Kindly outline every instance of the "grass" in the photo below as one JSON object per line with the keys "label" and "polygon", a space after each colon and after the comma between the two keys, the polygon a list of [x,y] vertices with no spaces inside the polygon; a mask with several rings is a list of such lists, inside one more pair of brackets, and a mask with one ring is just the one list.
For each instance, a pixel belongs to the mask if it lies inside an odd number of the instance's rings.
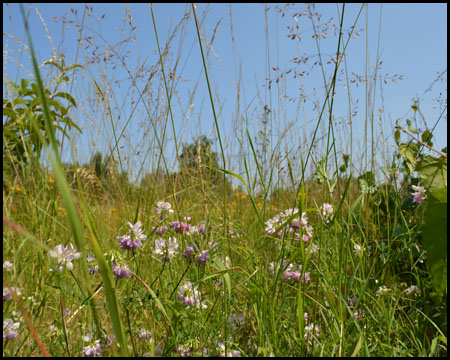
{"label": "grass", "polygon": [[[120,131],[116,126],[112,103],[118,101],[108,82],[95,81],[87,58],[82,71],[92,84],[101,117],[110,154],[102,160],[82,166],[60,162],[65,138],[58,144],[49,107],[43,113],[45,133],[32,115],[30,119],[46,153],[21,164],[9,147],[4,148],[4,176],[3,209],[4,216],[3,271],[4,291],[3,318],[19,325],[4,331],[3,356],[81,356],[98,351],[103,356],[193,355],[288,356],[446,356],[447,299],[436,305],[430,296],[433,286],[421,244],[422,207],[412,202],[409,176],[401,177],[405,166],[392,153],[388,165],[377,169],[376,149],[365,134],[362,172],[356,173],[352,149],[348,164],[339,162],[337,130],[332,117],[338,70],[346,64],[346,56],[335,56],[330,82],[324,77],[324,97],[318,100],[318,118],[301,151],[282,150],[281,143],[268,144],[268,124],[273,118],[265,108],[263,147],[251,135],[250,129],[241,130],[242,172],[231,167],[214,96],[207,63],[213,41],[207,47],[201,36],[201,25],[194,6],[175,28],[164,48],[158,47],[159,58],[151,77],[161,75],[158,90],[164,93],[166,100],[155,113],[143,100],[146,92],[135,83],[132,88],[138,95],[133,101],[143,104],[147,133],[152,135],[146,155],[152,171],[144,176],[144,162],[140,163],[141,182],[130,181],[133,164],[129,154],[119,146],[136,106]],[[200,156],[200,143],[193,144],[199,158],[192,167],[170,168],[170,157],[163,150],[167,144],[169,116],[175,142],[185,134],[177,134],[172,115],[176,86],[176,65],[167,73],[169,45],[185,27],[191,15],[195,18],[195,29],[221,154],[210,164]],[[58,270],[49,252],[59,245],[73,244],[81,256],[72,260],[73,269]],[[146,238],[133,250],[123,250],[117,237],[129,234],[134,241],[138,236],[128,224],[140,223]],[[39,100],[44,110],[50,104],[29,37]],[[339,23],[336,53],[343,53],[352,36],[344,37],[345,6],[338,7]],[[367,171],[386,174],[384,181],[363,187],[357,177]],[[160,238],[168,244],[174,237],[178,243],[173,253],[157,253]],[[334,211],[329,217],[322,214],[323,203],[331,204]],[[314,148],[315,138],[327,139],[323,149]],[[374,90],[376,84],[367,82],[366,101]],[[109,70],[106,64],[94,63],[107,76]],[[160,201],[169,203],[173,212],[161,209]],[[188,224],[189,231],[181,231],[175,222]],[[116,267],[124,268],[127,277],[119,278]],[[183,156],[177,144],[176,157],[181,165]],[[80,102],[83,90],[72,88]],[[156,40],[159,35],[151,7]],[[75,145],[75,131],[67,139]],[[374,127],[367,114],[366,126]],[[263,154],[262,149],[275,149],[269,154]],[[127,7],[128,20],[132,28],[132,19]],[[4,340],[7,332],[14,339]],[[326,73],[325,65],[320,65],[320,71]],[[128,74],[134,73],[123,63]]]}

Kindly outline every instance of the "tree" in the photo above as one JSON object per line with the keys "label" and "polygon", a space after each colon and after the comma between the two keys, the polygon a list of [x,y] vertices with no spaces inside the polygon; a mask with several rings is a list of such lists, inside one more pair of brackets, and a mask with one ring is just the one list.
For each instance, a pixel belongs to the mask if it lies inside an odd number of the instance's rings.
{"label": "tree", "polygon": [[198,176],[214,184],[218,184],[219,173],[213,169],[218,167],[218,156],[216,152],[212,151],[212,141],[208,139],[205,135],[201,135],[192,144],[183,144],[182,152],[180,156],[180,167],[183,172],[196,176]]}

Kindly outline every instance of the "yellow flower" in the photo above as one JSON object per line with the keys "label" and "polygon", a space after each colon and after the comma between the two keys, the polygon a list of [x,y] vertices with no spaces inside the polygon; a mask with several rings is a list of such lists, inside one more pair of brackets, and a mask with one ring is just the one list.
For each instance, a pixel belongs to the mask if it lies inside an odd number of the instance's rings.
{"label": "yellow flower", "polygon": [[244,194],[242,194],[241,199],[246,199],[247,196]]}
{"label": "yellow flower", "polygon": [[24,188],[20,186],[15,186],[15,190],[19,192],[23,192],[24,190]]}
{"label": "yellow flower", "polygon": [[58,207],[58,211],[62,212],[64,217],[66,214],[67,216],[67,212],[66,209],[62,207]]}
{"label": "yellow flower", "polygon": [[55,182],[53,174],[51,174],[48,179],[49,184],[50,183],[54,183]]}

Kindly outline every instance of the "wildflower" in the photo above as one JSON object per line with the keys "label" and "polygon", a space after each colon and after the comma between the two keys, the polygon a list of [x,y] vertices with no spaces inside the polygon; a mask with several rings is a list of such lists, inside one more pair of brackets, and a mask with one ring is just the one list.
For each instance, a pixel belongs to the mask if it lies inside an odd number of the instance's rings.
{"label": "wildflower", "polygon": [[384,286],[378,287],[380,288],[376,291],[375,295],[378,297],[380,294],[384,294],[390,291],[389,290],[386,286],[382,285]]}
{"label": "wildflower", "polygon": [[304,330],[305,334],[304,335],[305,339],[309,339],[313,337],[311,336],[314,336],[313,332],[315,329],[315,337],[318,338],[320,337],[320,331],[318,325],[313,324],[315,323],[310,323],[309,325],[305,326]]}
{"label": "wildflower", "polygon": [[129,271],[131,270],[126,265],[122,266],[118,266],[114,264],[113,264],[112,268],[113,270],[113,274],[118,278],[129,278],[131,274]]}
{"label": "wildflower", "polygon": [[166,232],[168,228],[167,225],[162,225],[164,226],[156,227],[157,228],[153,227],[152,230],[152,231],[154,230],[157,235],[162,235]]}
{"label": "wildflower", "polygon": [[365,249],[364,246],[361,246],[357,244],[354,244],[353,249],[354,247],[354,253],[358,256],[362,256],[363,253]]}
{"label": "wildflower", "polygon": [[172,222],[168,225],[174,229],[176,233],[186,233],[186,235],[189,235],[190,225],[187,223],[181,222],[177,220],[177,221]]}
{"label": "wildflower", "polygon": [[95,357],[101,355],[102,350],[100,340],[91,341],[93,336],[92,333],[88,333],[88,335],[82,337],[83,341],[87,342],[90,344],[88,346],[84,347],[82,353],[87,357]]}
{"label": "wildflower", "polygon": [[357,309],[356,311],[355,309],[354,316],[355,320],[359,320],[358,319],[363,317],[365,316],[365,312],[362,310],[361,309]]}
{"label": "wildflower", "polygon": [[[95,265],[89,264],[89,274],[93,275],[94,274],[99,270],[99,267],[96,263]],[[95,254],[91,256],[88,252],[86,259],[87,262],[90,263],[96,260]]]}
{"label": "wildflower", "polygon": [[81,257],[81,253],[77,252],[70,242],[69,245],[64,248],[62,244],[57,246],[52,250],[49,251],[49,255],[50,257],[58,259],[58,264],[56,267],[61,273],[63,270],[63,266],[64,264],[69,271],[73,270],[73,266],[72,261]]}
{"label": "wildflower", "polygon": [[177,347],[177,351],[180,355],[182,357],[189,357],[190,355],[189,350],[190,352],[190,348],[186,345],[178,345]]}
{"label": "wildflower", "polygon": [[320,214],[323,220],[327,223],[329,222],[333,214],[333,209],[332,205],[327,203],[323,203],[320,207]]}
{"label": "wildflower", "polygon": [[146,240],[147,236],[143,234],[144,229],[141,229],[141,223],[139,222],[133,225],[129,222],[128,222],[130,229],[127,235],[121,236],[116,236],[119,240],[119,245],[126,250],[134,250],[138,247],[142,247],[142,240]]}
{"label": "wildflower", "polygon": [[350,298],[347,302],[347,304],[349,307],[353,307],[356,303],[358,299],[356,295],[354,296],[352,297],[354,298]]}
{"label": "wildflower", "polygon": [[415,285],[414,285],[410,286],[410,287],[406,289],[406,293],[408,296],[412,294],[420,294],[421,290]]}
{"label": "wildflower", "polygon": [[157,215],[160,215],[161,220],[168,217],[168,216],[175,211],[172,209],[171,208],[171,204],[167,202],[166,202],[161,201],[157,202],[157,211],[156,209]]}
{"label": "wildflower", "polygon": [[231,331],[235,331],[236,329],[244,324],[246,319],[244,314],[242,313],[238,314],[240,315],[230,314],[230,315],[227,321],[228,323],[228,325]]}
{"label": "wildflower", "polygon": [[3,264],[3,269],[6,271],[11,271],[13,268],[13,264],[8,261],[5,261]]}
{"label": "wildflower", "polygon": [[178,244],[176,239],[177,238],[173,237],[167,240],[163,239],[156,239],[155,242],[155,250],[152,252],[154,253],[162,256],[162,260],[165,261],[169,261],[173,259],[173,258],[177,253]]}
{"label": "wildflower", "polygon": [[150,331],[146,330],[141,328],[137,336],[140,339],[150,339],[152,334]]}
{"label": "wildflower", "polygon": [[197,290],[198,286],[193,287],[191,282],[187,281],[178,289],[178,300],[183,301],[187,306],[188,307],[207,308],[206,301],[200,302],[201,294],[201,292]]}
{"label": "wildflower", "polygon": [[21,294],[20,290],[19,288],[11,287],[10,288],[6,287],[8,288],[3,288],[3,301],[5,301],[10,300],[12,296],[11,294],[11,290],[13,290],[19,297]]}
{"label": "wildflower", "polygon": [[204,266],[208,260],[208,250],[203,250],[198,256],[196,261],[197,265],[202,266]]}
{"label": "wildflower", "polygon": [[419,186],[419,183],[417,186],[413,185],[412,184],[412,189],[416,192],[411,193],[413,196],[413,202],[417,204],[418,205],[420,205],[427,196],[425,194],[426,191],[424,187],[423,186]]}
{"label": "wildflower", "polygon": [[227,268],[229,269],[231,266],[231,262],[229,257],[227,256],[226,256],[221,259],[226,269]]}
{"label": "wildflower", "polygon": [[[217,347],[217,349],[220,353],[219,357],[225,357],[225,344],[219,341],[216,341]],[[240,357],[240,351],[236,350],[231,350],[233,351],[229,351],[226,355],[226,357]]]}
{"label": "wildflower", "polygon": [[16,338],[17,338],[18,334],[17,330],[18,330],[20,326],[19,322],[14,323],[12,319],[4,319],[3,322],[3,340],[6,341],[12,340]]}

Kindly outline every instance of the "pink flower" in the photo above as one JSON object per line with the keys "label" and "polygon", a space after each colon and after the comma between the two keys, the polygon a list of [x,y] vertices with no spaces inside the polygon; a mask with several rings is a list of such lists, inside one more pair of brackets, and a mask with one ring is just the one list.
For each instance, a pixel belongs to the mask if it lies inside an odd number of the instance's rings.
{"label": "pink flower", "polygon": [[424,187],[423,186],[419,186],[419,183],[417,186],[413,185],[412,184],[412,189],[416,191],[410,194],[414,195],[413,196],[413,202],[417,204],[418,205],[420,205],[426,197],[425,193],[426,191]]}

